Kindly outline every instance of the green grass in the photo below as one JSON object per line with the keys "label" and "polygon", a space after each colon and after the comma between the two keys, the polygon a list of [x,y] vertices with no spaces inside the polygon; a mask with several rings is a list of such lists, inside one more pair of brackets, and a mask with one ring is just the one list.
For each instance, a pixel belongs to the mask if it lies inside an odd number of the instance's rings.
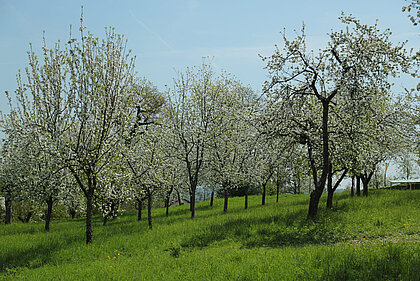
{"label": "green grass", "polygon": [[94,223],[94,242],[91,246],[84,243],[84,219],[52,221],[50,233],[43,233],[43,223],[0,225],[0,279],[11,280],[420,280],[420,191],[402,191],[376,190],[371,192],[368,198],[351,198],[345,193],[335,195],[334,210],[325,210],[325,197],[321,200],[319,218],[315,221],[306,220],[308,195],[282,195],[278,204],[273,197],[269,197],[267,206],[260,206],[260,197],[250,197],[249,210],[243,210],[243,198],[230,198],[228,214],[223,213],[223,200],[216,200],[213,208],[208,207],[208,202],[197,203],[196,219],[190,220],[188,206],[170,207],[170,217],[166,219],[163,208],[153,211],[154,221],[153,230],[148,230],[147,221],[137,222],[135,213],[127,213],[103,227],[99,216]]}

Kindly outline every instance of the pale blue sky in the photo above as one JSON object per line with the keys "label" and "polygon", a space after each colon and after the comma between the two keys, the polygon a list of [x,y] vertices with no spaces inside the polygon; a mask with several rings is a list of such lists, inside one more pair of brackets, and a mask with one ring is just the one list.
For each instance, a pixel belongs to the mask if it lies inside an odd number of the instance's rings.
{"label": "pale blue sky", "polygon": [[88,28],[97,36],[103,36],[105,26],[114,26],[118,32],[126,35],[129,47],[137,57],[136,68],[140,76],[145,76],[160,88],[172,84],[172,80],[176,75],[175,70],[183,70],[188,66],[201,64],[203,55],[213,57],[214,66],[232,73],[245,84],[248,84],[258,92],[267,76],[258,54],[269,55],[273,52],[275,43],[281,43],[280,31],[285,28],[290,35],[305,22],[310,45],[315,49],[324,46],[329,31],[340,28],[338,17],[341,11],[351,13],[361,19],[363,23],[373,24],[377,18],[381,27],[393,30],[395,42],[408,39],[410,46],[419,47],[419,29],[413,26],[401,11],[404,0],[394,0],[312,1],[306,0],[296,1],[204,0],[195,0],[113,1],[109,0],[93,1],[48,1],[44,0],[30,1],[0,0],[0,110],[7,111],[4,95],[5,90],[13,91],[16,87],[15,77],[18,69],[24,69],[28,62],[26,54],[29,42],[33,43],[36,51],[41,52],[42,32],[46,31],[47,43],[52,44],[59,39],[65,42],[68,38],[69,24],[73,24],[75,32],[79,24],[80,8],[84,4],[85,22]]}

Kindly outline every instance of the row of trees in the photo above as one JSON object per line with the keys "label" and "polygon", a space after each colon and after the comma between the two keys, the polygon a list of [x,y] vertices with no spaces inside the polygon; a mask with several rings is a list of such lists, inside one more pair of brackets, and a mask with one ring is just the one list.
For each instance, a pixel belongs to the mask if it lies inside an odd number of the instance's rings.
{"label": "row of trees", "polygon": [[11,113],[3,115],[1,124],[6,135],[1,150],[1,194],[5,197],[6,222],[10,222],[12,201],[29,200],[36,204],[45,206],[45,228],[48,232],[54,203],[59,202],[72,210],[82,207],[86,214],[86,244],[93,240],[92,217],[95,207],[103,213],[105,225],[108,218],[115,217],[122,202],[136,201],[140,220],[143,201],[147,201],[149,227],[152,228],[151,208],[153,198],[159,198],[168,208],[174,192],[180,197],[187,190],[192,219],[195,215],[196,192],[198,185],[220,190],[224,197],[224,211],[228,211],[228,197],[232,189],[243,191],[246,209],[249,188],[260,186],[263,205],[268,184],[275,182],[278,194],[283,185],[299,191],[304,178],[311,176],[313,181],[308,212],[309,219],[317,216],[320,197],[326,187],[328,191],[328,207],[332,207],[333,193],[346,175],[354,176],[363,183],[365,196],[371,178],[379,163],[416,143],[415,111],[406,105],[417,98],[410,92],[398,94],[393,93],[389,79],[403,72],[411,72],[415,57],[405,51],[404,44],[394,46],[389,39],[390,31],[380,31],[377,26],[362,25],[355,17],[343,15],[340,19],[347,29],[331,33],[327,47],[316,54],[307,51],[304,29],[295,39],[289,41],[284,33],[284,49],[277,48],[272,56],[264,58],[271,79],[264,84],[263,95],[258,95],[227,73],[216,74],[209,65],[191,68],[178,75],[171,90],[161,93],[147,80],[135,78],[134,58],[126,48],[126,40],[112,29],[107,29],[105,38],[101,40],[86,32],[82,19],[79,40],[71,36],[63,48],[58,42],[51,50],[45,45],[40,60],[31,48],[25,75],[18,74],[18,87],[13,97],[9,95]]}

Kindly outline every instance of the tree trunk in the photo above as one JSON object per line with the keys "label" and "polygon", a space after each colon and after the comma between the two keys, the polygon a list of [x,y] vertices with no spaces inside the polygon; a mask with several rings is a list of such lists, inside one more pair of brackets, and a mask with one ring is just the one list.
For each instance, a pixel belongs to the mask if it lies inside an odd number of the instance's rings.
{"label": "tree trunk", "polygon": [[47,202],[47,209],[45,217],[45,231],[48,232],[49,232],[50,228],[50,223],[52,215],[53,202],[53,198],[50,196],[46,202]]}
{"label": "tree trunk", "polygon": [[354,190],[355,176],[352,176],[351,192],[350,196],[353,197],[354,197]]}
{"label": "tree trunk", "polygon": [[360,178],[361,178],[363,185],[363,195],[367,197],[368,195],[368,185],[372,177],[374,172],[370,172],[369,174],[366,173],[362,174]]}
{"label": "tree trunk", "polygon": [[152,196],[151,192],[148,192],[147,196],[148,198],[148,221],[149,229],[152,229],[152,212],[151,214],[152,208]]}
{"label": "tree trunk", "polygon": [[103,218],[103,225],[104,227],[107,223],[108,219],[108,215],[105,215]]}
{"label": "tree trunk", "polygon": [[356,176],[356,195],[359,197],[361,195],[360,184],[360,180],[361,180],[360,176]]}
{"label": "tree trunk", "polygon": [[167,198],[166,201],[166,217],[170,216],[169,215],[169,198]]}
{"label": "tree trunk", "polygon": [[224,192],[224,211],[226,214],[228,207],[228,191],[226,186],[225,185]]}
{"label": "tree trunk", "polygon": [[177,189],[176,189],[178,201],[179,206],[183,205],[182,204],[182,201],[179,190]]}
{"label": "tree trunk", "polygon": [[88,191],[88,195],[86,199],[86,244],[92,244],[93,240],[93,227],[92,223],[93,215],[93,191],[89,190]]}
{"label": "tree trunk", "polygon": [[321,196],[323,192],[323,187],[316,186],[315,190],[311,192],[310,197],[309,207],[308,214],[308,218],[312,219],[315,218],[316,218],[318,210],[319,201]]}
{"label": "tree trunk", "polygon": [[[190,195],[190,212],[194,212],[193,211],[195,207],[195,204],[194,207],[192,203],[193,199],[193,193],[191,190]],[[192,218],[195,216],[191,215]],[[194,197],[195,198],[195,195],[194,193]],[[194,199],[194,201],[196,200]]]}
{"label": "tree trunk", "polygon": [[12,219],[12,201],[9,196],[5,196],[5,206],[6,210],[5,217],[5,224],[10,224]]}
{"label": "tree trunk", "polygon": [[69,213],[72,219],[74,219],[76,214],[76,210],[73,208],[72,207],[69,211]]}
{"label": "tree trunk", "polygon": [[247,209],[248,207],[248,192],[249,186],[247,185],[245,189],[245,204],[244,209]]}
{"label": "tree trunk", "polygon": [[142,217],[143,200],[144,199],[137,198],[136,197],[138,210],[137,219],[139,221],[141,221]]}
{"label": "tree trunk", "polygon": [[322,125],[323,149],[322,155],[323,163],[321,176],[318,182],[317,170],[312,154],[312,147],[309,139],[308,142],[308,152],[315,186],[315,190],[311,192],[308,213],[307,217],[312,219],[316,217],[318,212],[319,201],[324,189],[327,178],[329,171],[330,160],[329,159],[329,146],[328,142],[329,140],[328,123],[329,107],[329,103],[335,94],[331,94],[328,99],[321,99],[323,107]]}
{"label": "tree trunk", "polygon": [[332,179],[333,175],[332,168],[332,164],[330,164],[328,176],[327,183],[327,193],[328,191],[327,198],[327,209],[331,209],[332,208],[333,196]]}
{"label": "tree trunk", "polygon": [[194,186],[194,189],[192,189],[191,196],[190,208],[191,212],[191,218],[193,219],[195,216],[195,195],[196,197],[195,191],[196,191]]}
{"label": "tree trunk", "polygon": [[276,203],[280,202],[279,201],[280,184],[280,182],[278,179],[276,182]]}
{"label": "tree trunk", "polygon": [[87,202],[86,215],[86,244],[91,244],[93,241],[93,195],[93,190],[89,189],[91,190],[88,190]]}
{"label": "tree trunk", "polygon": [[266,186],[267,182],[265,182],[263,186],[262,201],[262,205],[265,205],[266,199]]}
{"label": "tree trunk", "polygon": [[170,198],[174,188],[172,185],[171,187],[167,193],[166,196],[165,206],[166,208],[166,217],[170,216],[169,215],[169,212]]}
{"label": "tree trunk", "polygon": [[211,193],[210,206],[211,208],[213,206],[214,202],[214,194],[215,196],[214,188],[213,188]]}
{"label": "tree trunk", "polygon": [[348,170],[347,168],[343,170],[343,171],[339,179],[337,179],[335,184],[334,185],[333,187],[332,183],[333,173],[332,165],[330,165],[330,170],[328,178],[327,189],[328,189],[327,204],[327,208],[332,208],[333,201],[333,197],[334,193],[337,189],[340,184],[346,175]]}

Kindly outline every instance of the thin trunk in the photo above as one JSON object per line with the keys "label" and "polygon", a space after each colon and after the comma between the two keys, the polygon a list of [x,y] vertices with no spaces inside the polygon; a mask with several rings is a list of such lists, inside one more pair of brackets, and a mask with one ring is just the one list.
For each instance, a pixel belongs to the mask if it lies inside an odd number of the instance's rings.
{"label": "thin trunk", "polygon": [[69,213],[72,219],[74,219],[76,214],[76,210],[73,208],[72,207],[69,211]]}
{"label": "thin trunk", "polygon": [[5,206],[6,210],[5,219],[5,224],[10,224],[12,219],[12,201],[9,196],[6,196],[5,199]]}
{"label": "thin trunk", "polygon": [[107,223],[108,219],[108,215],[105,215],[103,218],[103,225],[104,227]]}
{"label": "thin trunk", "polygon": [[330,164],[328,176],[327,183],[327,193],[328,191],[327,198],[327,208],[330,209],[332,208],[333,194],[332,181],[333,175],[332,168],[332,164]]}
{"label": "thin trunk", "polygon": [[330,172],[328,178],[328,183],[327,185],[328,189],[327,204],[327,208],[332,208],[333,198],[334,193],[337,189],[340,184],[346,175],[348,170],[347,168],[343,170],[343,171],[339,179],[337,179],[333,187],[332,185],[332,181],[333,173],[331,172],[332,170],[332,164],[330,167]]}
{"label": "thin trunk", "polygon": [[195,194],[196,196],[195,191],[195,186],[193,190],[192,188],[191,197],[190,207],[191,213],[191,218],[193,219],[195,216]]}
{"label": "thin trunk", "polygon": [[88,190],[87,202],[86,215],[86,244],[91,244],[93,241],[93,226],[92,222],[93,218],[93,190]]}
{"label": "thin trunk", "polygon": [[169,211],[170,199],[172,193],[174,189],[174,188],[172,185],[171,187],[166,195],[166,202],[165,200],[166,208],[166,217],[170,216],[169,215]]}
{"label": "thin trunk", "polygon": [[141,221],[142,217],[143,200],[144,199],[137,198],[136,197],[138,210],[137,219],[139,221]]}
{"label": "thin trunk", "polygon": [[148,192],[147,196],[148,202],[148,221],[149,229],[152,229],[152,212],[151,214],[152,208],[152,196],[151,192]]}
{"label": "thin trunk", "polygon": [[351,192],[351,197],[354,197],[354,188],[355,180],[355,176],[352,176]]}
{"label": "thin trunk", "polygon": [[225,186],[224,189],[224,211],[226,214],[228,207],[228,193],[227,186]]}
{"label": "thin trunk", "polygon": [[262,201],[262,205],[265,205],[266,201],[266,188],[267,182],[265,182],[263,186]]}
{"label": "thin trunk", "polygon": [[248,192],[249,186],[247,185],[245,189],[245,204],[244,209],[247,209],[248,207]]}
{"label": "thin trunk", "polygon": [[280,185],[280,181],[278,179],[276,182],[276,201],[278,204],[279,200]]}
{"label": "thin trunk", "polygon": [[166,217],[170,216],[169,215],[169,198],[170,200],[169,195],[166,199],[165,206],[166,204]]}
{"label": "thin trunk", "polygon": [[361,180],[360,176],[356,176],[356,195],[359,197],[361,195],[360,188],[360,180]]}
{"label": "thin trunk", "polygon": [[50,228],[50,223],[52,215],[53,202],[53,198],[50,196],[46,202],[47,204],[47,209],[45,217],[45,231],[48,232],[49,232]]}
{"label": "thin trunk", "polygon": [[176,189],[178,201],[179,206],[183,205],[182,204],[182,201],[180,193],[178,189]]}
{"label": "thin trunk", "polygon": [[[190,195],[190,212],[193,212],[195,206],[193,206],[192,201],[193,201],[192,197],[193,199],[193,193],[191,190]],[[191,217],[193,218],[193,214]]]}
{"label": "thin trunk", "polygon": [[214,194],[215,196],[214,188],[213,188],[211,193],[210,206],[211,208],[213,206],[214,202]]}

